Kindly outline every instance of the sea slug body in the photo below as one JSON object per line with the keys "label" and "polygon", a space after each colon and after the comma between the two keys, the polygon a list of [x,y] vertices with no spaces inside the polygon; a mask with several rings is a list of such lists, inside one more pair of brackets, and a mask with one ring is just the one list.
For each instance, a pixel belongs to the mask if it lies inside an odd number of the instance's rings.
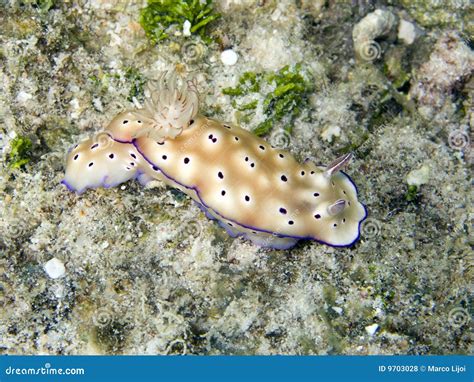
{"label": "sea slug body", "polygon": [[111,187],[132,179],[138,179],[143,185],[153,179],[158,179],[190,196],[211,219],[215,219],[233,237],[242,236],[261,246],[283,249],[291,247],[300,239],[314,240],[333,246],[351,246],[359,237],[360,225],[367,215],[365,207],[358,201],[356,187],[347,175],[340,170],[350,160],[351,154],[343,156],[326,167],[321,167],[309,162],[299,164],[289,152],[274,148],[262,139],[241,128],[198,115],[198,96],[194,83],[185,83],[179,86],[175,77],[163,77],[143,109],[123,112],[116,116],[99,138],[87,140],[71,150],[68,155],[64,184],[71,190],[81,193],[88,188]]}

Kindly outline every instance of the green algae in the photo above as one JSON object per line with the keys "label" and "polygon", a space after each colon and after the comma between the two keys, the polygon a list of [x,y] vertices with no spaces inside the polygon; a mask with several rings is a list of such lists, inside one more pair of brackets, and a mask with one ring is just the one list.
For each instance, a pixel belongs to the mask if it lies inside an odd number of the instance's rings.
{"label": "green algae", "polygon": [[220,14],[214,12],[212,0],[201,1],[197,0],[149,0],[146,7],[141,10],[139,21],[150,41],[155,44],[170,37],[167,31],[170,26],[177,25],[180,29],[186,20],[191,23],[190,33],[199,35],[206,43],[212,41],[208,35],[206,28],[208,24],[220,17]]}
{"label": "green algae", "polygon": [[415,185],[409,185],[406,193],[405,196],[406,201],[411,202],[415,201],[417,199],[418,195],[418,187]]}
{"label": "green algae", "polygon": [[[252,94],[260,94],[261,88],[271,86],[273,90],[264,93],[262,104],[263,112],[265,116],[265,120],[257,125],[252,132],[258,136],[263,136],[269,133],[275,124],[285,120],[284,130],[290,132],[295,118],[299,116],[304,108],[308,106],[308,97],[314,89],[309,75],[302,68],[301,63],[294,66],[287,65],[275,72],[246,72],[239,78],[238,83],[235,87],[224,88],[221,93],[234,97],[243,97]],[[231,103],[234,108],[239,111],[254,111],[260,102],[256,99],[240,105],[234,98]],[[252,112],[243,116],[245,121],[251,121]]]}
{"label": "green algae", "polygon": [[142,102],[144,98],[144,88],[146,83],[146,79],[144,77],[137,68],[130,67],[125,70],[125,77],[130,83],[130,88],[129,93],[127,99],[128,101],[133,102],[134,98]]}
{"label": "green algae", "polygon": [[260,83],[262,79],[262,73],[248,72],[244,72],[238,81],[238,85],[233,88],[231,87],[222,89],[223,94],[233,96],[242,96],[249,93],[256,93],[260,91]]}
{"label": "green algae", "polygon": [[335,305],[337,289],[330,285],[325,285],[323,288],[323,296],[324,300],[328,305],[329,306]]}
{"label": "green algae", "polygon": [[27,137],[22,136],[18,136],[12,140],[10,144],[10,152],[8,156],[7,162],[10,169],[18,169],[24,166],[31,161],[31,154],[32,144],[31,140]]}
{"label": "green algae", "polygon": [[391,81],[392,85],[395,89],[400,89],[404,87],[411,79],[411,75],[409,72],[409,68],[404,67],[405,59],[404,61],[404,56],[406,53],[405,49],[400,47],[396,47],[388,51],[384,58],[384,63],[383,72],[386,77]]}

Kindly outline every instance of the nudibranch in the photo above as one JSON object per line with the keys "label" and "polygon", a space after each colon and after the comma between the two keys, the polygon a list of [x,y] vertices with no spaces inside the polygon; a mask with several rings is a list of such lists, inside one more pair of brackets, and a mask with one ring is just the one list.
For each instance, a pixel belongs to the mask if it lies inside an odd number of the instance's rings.
{"label": "nudibranch", "polygon": [[151,180],[160,180],[190,196],[205,213],[208,218],[215,219],[233,237],[242,236],[261,246],[282,249],[291,248],[299,239],[309,239],[333,246],[351,246],[359,237],[361,223],[367,215],[364,205],[359,202],[355,185],[341,169],[349,162],[352,154],[346,154],[324,168],[308,161],[300,165],[289,152],[274,147],[245,129],[217,121],[198,114],[198,93],[194,83],[179,81],[173,76],[163,77],[156,87],[152,88],[142,109],[125,111],[116,116],[102,133],[75,146],[68,154],[65,178],[62,183],[79,194],[89,188],[112,187],[134,178],[145,184]]}

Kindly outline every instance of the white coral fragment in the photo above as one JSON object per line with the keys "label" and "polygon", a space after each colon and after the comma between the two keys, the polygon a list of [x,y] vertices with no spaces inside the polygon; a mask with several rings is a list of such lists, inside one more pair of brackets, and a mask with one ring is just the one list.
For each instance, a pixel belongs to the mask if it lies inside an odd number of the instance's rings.
{"label": "white coral fragment", "polygon": [[428,166],[424,165],[418,169],[412,170],[407,176],[407,181],[408,185],[420,187],[422,185],[428,183],[428,182],[430,178],[430,170]]}
{"label": "white coral fragment", "polygon": [[231,49],[227,49],[222,52],[220,57],[223,64],[228,66],[232,66],[236,64],[238,60],[238,56],[236,52],[235,51]]}
{"label": "white coral fragment", "polygon": [[57,279],[62,277],[65,275],[66,271],[65,267],[62,261],[56,258],[52,258],[52,259],[45,263],[44,265],[44,269],[48,276],[53,279]]}
{"label": "white coral fragment", "polygon": [[404,43],[408,45],[412,44],[415,40],[417,35],[417,32],[414,24],[410,22],[403,20],[401,20],[398,29],[398,39],[404,42]]}

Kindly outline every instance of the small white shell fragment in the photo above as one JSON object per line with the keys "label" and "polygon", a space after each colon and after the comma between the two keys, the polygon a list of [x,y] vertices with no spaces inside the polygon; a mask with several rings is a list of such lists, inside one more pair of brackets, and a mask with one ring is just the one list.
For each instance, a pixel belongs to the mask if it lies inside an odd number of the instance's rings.
{"label": "small white shell fragment", "polygon": [[281,16],[281,11],[280,9],[276,9],[272,14],[271,17],[272,21],[277,21]]}
{"label": "small white shell fragment", "polygon": [[428,183],[430,175],[430,170],[428,166],[424,165],[418,169],[414,170],[413,170],[409,173],[407,177],[407,181],[408,185],[412,186],[416,186],[418,187],[424,184]]}
{"label": "small white shell fragment", "polygon": [[65,267],[62,261],[56,258],[52,258],[52,259],[45,263],[44,268],[45,272],[47,273],[49,277],[53,279],[57,279],[62,277],[65,275],[66,271]]}
{"label": "small white shell fragment", "polygon": [[341,130],[339,126],[335,125],[331,125],[327,127],[321,132],[321,138],[329,142],[332,142],[334,137],[339,137],[341,133]]}
{"label": "small white shell fragment", "polygon": [[342,315],[343,311],[344,310],[340,307],[334,306],[332,307],[331,307],[333,311],[335,311],[338,315]]}
{"label": "small white shell fragment", "polygon": [[354,26],[353,31],[353,38],[355,45],[367,41],[372,41],[379,37],[387,36],[396,24],[396,18],[393,13],[387,10],[378,9],[367,15]]}
{"label": "small white shell fragment", "polygon": [[373,325],[366,326],[365,329],[367,333],[371,336],[373,336],[376,332],[378,330],[379,326],[378,324],[371,324]]}
{"label": "small white shell fragment", "polygon": [[225,65],[230,66],[235,65],[238,59],[238,56],[236,52],[231,49],[226,49],[228,50],[224,50],[221,54],[221,60],[224,64]]}
{"label": "small white shell fragment", "polygon": [[416,37],[416,30],[414,24],[410,22],[406,21],[402,19],[399,24],[398,31],[398,39],[409,45],[413,43]]}
{"label": "small white shell fragment", "polygon": [[100,98],[93,98],[93,100],[92,101],[94,106],[98,111],[103,112],[103,106]]}
{"label": "small white shell fragment", "polygon": [[32,95],[26,92],[22,91],[20,91],[17,95],[16,99],[19,103],[23,104],[32,99],[33,97]]}
{"label": "small white shell fragment", "polygon": [[191,30],[190,32],[191,24],[187,19],[183,24],[183,35],[186,36],[191,36]]}

